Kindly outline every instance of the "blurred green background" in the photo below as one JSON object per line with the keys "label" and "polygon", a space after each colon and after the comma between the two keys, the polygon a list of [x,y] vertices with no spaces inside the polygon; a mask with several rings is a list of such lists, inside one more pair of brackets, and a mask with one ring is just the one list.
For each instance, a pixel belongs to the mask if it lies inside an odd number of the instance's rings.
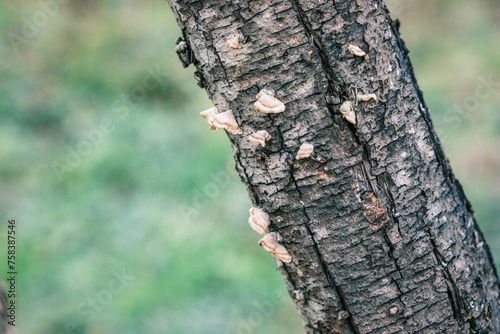
{"label": "blurred green background", "polygon": [[[249,204],[244,186],[234,172],[230,147],[223,131],[211,132],[197,113],[211,106],[204,91],[196,87],[192,67],[184,70],[174,54],[175,40],[180,34],[168,6],[162,1],[61,1],[57,9],[37,2],[5,0],[0,11],[1,42],[0,49],[0,173],[1,181],[0,270],[5,273],[7,219],[17,219],[18,334],[107,333],[303,333],[301,324],[272,258],[255,245],[259,237],[246,226]],[[475,209],[478,220],[499,264],[500,258],[500,155],[500,84],[486,96],[477,97],[475,91],[488,76],[500,83],[500,4],[496,1],[469,2],[462,0],[390,0],[393,16],[402,19],[401,30],[434,121],[455,171]]]}

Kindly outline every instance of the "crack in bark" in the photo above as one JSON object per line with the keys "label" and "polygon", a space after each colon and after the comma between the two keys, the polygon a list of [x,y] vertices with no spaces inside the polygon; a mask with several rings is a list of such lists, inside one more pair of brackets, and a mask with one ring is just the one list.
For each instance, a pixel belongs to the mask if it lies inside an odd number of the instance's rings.
{"label": "crack in bark", "polygon": [[[389,257],[393,260],[395,267],[398,273],[400,274],[401,278],[404,277],[401,271],[401,269],[396,259],[393,254],[395,250],[395,247],[393,243],[392,243],[387,235],[386,231],[384,231],[384,236],[383,234],[384,239],[389,247],[389,254],[388,252]],[[400,294],[398,297],[402,303],[401,296],[403,294],[401,289],[399,285],[396,280],[393,280],[395,285],[398,289]]]}
{"label": "crack in bark", "polygon": [[[325,72],[328,83],[328,91],[329,95],[333,97],[338,96],[348,97],[348,90],[346,89],[344,80],[333,72],[332,67],[330,64],[329,54],[324,47],[321,42],[321,38],[313,31],[307,17],[298,1],[299,0],[289,0],[292,6],[297,14],[298,18],[304,29],[306,35],[316,48],[318,51],[322,64],[322,66]],[[340,83],[340,85],[336,85],[335,83]]]}
{"label": "crack in bark", "polygon": [[[330,96],[341,96],[341,90],[334,83],[334,81],[343,83],[343,80],[334,74],[329,63],[328,53],[324,48],[320,41],[320,38],[316,37],[300,5],[297,0],[290,0],[292,6],[297,14],[306,34],[313,43],[319,52],[322,66],[325,71],[328,83],[327,88]],[[306,224],[306,228],[314,244],[314,249],[318,257],[320,264],[330,286],[330,287],[334,287],[340,299],[343,309],[349,313],[348,323],[351,330],[356,334],[360,334],[358,327],[349,309],[347,300],[345,294],[340,286],[336,285],[335,281],[328,268],[328,266],[321,255],[313,234],[308,224],[311,220],[304,207],[303,209],[304,214],[308,220]],[[303,196],[293,174],[293,166],[292,168],[292,178],[296,188],[299,193],[300,199]],[[334,113],[329,103],[326,104],[334,122]],[[343,95],[347,95],[347,90],[344,90]]]}
{"label": "crack in bark", "polygon": [[[356,334],[360,334],[359,330],[357,326],[354,321],[353,317],[349,309],[347,300],[345,295],[341,287],[335,283],[335,280],[328,267],[328,265],[322,256],[319,250],[318,244],[314,238],[314,235],[309,226],[311,219],[307,213],[306,209],[303,204],[302,209],[305,217],[307,218],[307,222],[304,224],[308,233],[311,238],[313,242],[313,247],[319,261],[322,270],[328,282],[330,288],[334,288],[338,295],[342,306],[343,310],[349,313],[348,323],[352,331]],[[299,198],[303,201],[303,195],[298,185],[294,176],[294,168],[292,165],[291,172],[291,177],[296,189],[299,194]]]}
{"label": "crack in bark", "polygon": [[358,327],[353,318],[353,316],[349,309],[348,302],[347,304],[347,299],[343,290],[340,286],[335,285],[338,294],[339,294],[342,305],[345,311],[349,312],[348,322],[350,325],[355,334],[360,334],[359,328]]}
{"label": "crack in bark", "polygon": [[[328,84],[327,87],[328,94],[333,97],[342,95],[348,98],[349,96],[348,89],[344,88],[342,93],[333,82],[339,82],[345,85],[345,82],[335,75],[330,64],[328,54],[321,42],[320,38],[315,36],[306,16],[297,0],[290,0],[303,26],[307,36],[312,40],[319,53],[322,65],[326,75]],[[371,170],[373,167],[369,158],[369,150],[366,144],[362,143],[361,139],[358,134],[354,125],[348,123],[348,127],[354,138],[357,144],[361,146],[363,151],[363,159],[360,165],[365,179],[370,187],[371,191],[376,194],[383,192],[377,183],[377,179],[371,177]],[[344,309],[350,314],[349,321],[350,327],[356,334],[360,333],[358,327],[350,313],[346,297],[341,287],[336,285],[333,278],[329,274],[328,268],[321,256],[316,242],[313,237],[314,247],[330,285],[335,287],[340,298]],[[401,270],[396,260],[392,255],[392,251],[394,247],[384,232],[384,237],[391,251],[389,255],[393,261],[396,268],[401,277],[403,277]],[[328,109],[330,113],[333,122],[335,122],[335,113],[330,103],[326,103]],[[394,279],[393,281],[399,292],[398,300],[404,305],[401,299],[402,291],[400,287]],[[384,197],[393,197],[388,188]],[[395,207],[388,207],[391,214],[395,211]],[[397,224],[399,229],[399,221],[393,219],[393,222]],[[312,238],[312,232],[307,225],[307,229]],[[294,178],[295,186],[299,189],[297,185]],[[304,213],[307,215],[304,209]]]}
{"label": "crack in bark", "polygon": [[454,317],[463,325],[466,322],[462,313],[466,307],[460,295],[460,292],[453,279],[447,267],[446,262],[444,258],[439,252],[437,246],[431,236],[430,231],[426,230],[431,244],[432,246],[432,250],[444,274],[446,281],[448,293],[448,297],[452,308]]}

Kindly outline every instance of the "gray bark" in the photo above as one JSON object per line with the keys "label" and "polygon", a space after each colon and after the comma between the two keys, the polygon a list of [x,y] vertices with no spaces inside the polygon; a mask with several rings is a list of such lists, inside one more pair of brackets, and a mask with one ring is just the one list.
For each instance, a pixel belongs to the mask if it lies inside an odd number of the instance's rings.
{"label": "gray bark", "polygon": [[[196,67],[204,75],[208,95],[220,112],[231,110],[244,134],[228,134],[233,149],[237,168],[255,206],[262,207],[271,217],[270,230],[281,233],[282,242],[293,258],[290,264],[277,262],[309,333],[500,333],[499,282],[489,250],[474,219],[472,210],[451,170],[433,127],[404,46],[383,2],[379,0],[361,0],[309,1],[304,0],[262,1],[237,0],[230,2],[186,0],[168,0],[186,40],[192,50]],[[272,89],[286,106],[285,113],[272,115],[259,113],[252,107],[256,94],[263,88]],[[247,136],[258,130],[267,130],[273,137],[264,149],[249,143]],[[354,101],[357,120],[355,125],[346,121],[338,110],[346,100]],[[304,141],[314,145],[313,158],[300,160],[294,159],[299,147]],[[229,37],[239,32],[246,37],[241,49],[230,49],[226,43]],[[379,101],[356,102],[356,94],[375,93]],[[366,51],[368,58],[355,56],[349,52],[348,45],[355,45]]]}
{"label": "gray bark", "polygon": [[7,315],[7,303],[5,291],[3,284],[0,281],[0,334],[9,334],[9,327]]}

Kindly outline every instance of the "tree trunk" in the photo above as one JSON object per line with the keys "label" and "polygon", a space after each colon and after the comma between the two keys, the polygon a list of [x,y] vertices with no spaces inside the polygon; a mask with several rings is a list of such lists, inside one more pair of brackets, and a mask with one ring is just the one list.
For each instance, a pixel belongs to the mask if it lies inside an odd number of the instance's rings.
{"label": "tree trunk", "polygon": [[[281,234],[281,242],[292,256],[291,263],[277,262],[309,333],[500,333],[499,282],[489,250],[474,219],[471,208],[451,170],[435,132],[397,28],[381,0],[287,1],[234,1],[168,0],[192,53],[187,53],[203,77],[208,94],[219,112],[232,111],[242,134],[229,134],[237,167],[254,205],[268,213],[271,220],[269,230]],[[287,109],[283,113],[267,114],[257,111],[253,105],[261,89],[274,90]],[[265,147],[250,143],[247,135],[265,129],[271,136]],[[296,155],[302,143],[310,143],[315,147],[311,157],[298,160]],[[346,101],[351,101],[356,120],[350,114]]]}
{"label": "tree trunk", "polygon": [[9,327],[7,315],[8,314],[7,309],[7,303],[5,290],[1,282],[0,283],[0,334],[9,334],[13,332],[9,331]]}

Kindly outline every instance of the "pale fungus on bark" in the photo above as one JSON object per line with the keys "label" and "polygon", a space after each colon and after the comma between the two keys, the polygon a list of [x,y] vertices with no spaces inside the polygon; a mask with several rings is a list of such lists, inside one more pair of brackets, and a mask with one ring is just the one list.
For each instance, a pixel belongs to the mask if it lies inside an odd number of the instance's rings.
{"label": "pale fungus on bark", "polygon": [[278,242],[279,236],[277,232],[267,233],[258,243],[261,246],[274,257],[286,263],[291,263],[292,257],[283,245]]}
{"label": "pale fungus on bark", "polygon": [[256,110],[263,113],[270,114],[274,114],[281,113],[285,111],[285,107],[284,103],[275,97],[275,93],[273,91],[266,89],[262,89],[256,96],[257,101],[253,105]]}
{"label": "pale fungus on bark", "polygon": [[241,134],[242,132],[237,123],[231,110],[228,110],[228,111],[214,115],[214,124],[217,128],[222,129],[224,129],[229,132],[233,134]]}
{"label": "pale fungus on bark", "polygon": [[253,207],[249,209],[250,216],[248,222],[251,228],[258,233],[262,235],[263,234],[267,232],[268,227],[270,223],[270,219],[268,214],[262,209],[258,207]]}
{"label": "pale fungus on bark", "polygon": [[200,116],[207,120],[208,123],[211,130],[215,130],[217,129],[213,124],[213,117],[218,113],[217,108],[213,107],[211,108],[210,108],[201,112],[200,111]]}
{"label": "pale fungus on bark", "polygon": [[242,48],[241,44],[244,42],[245,38],[240,34],[234,34],[236,35],[232,35],[226,42],[229,48],[234,49],[242,49]]}
{"label": "pale fungus on bark", "polygon": [[371,100],[377,102],[378,100],[376,95],[372,93],[368,94],[357,94],[357,99],[358,101],[367,102]]}
{"label": "pale fungus on bark", "polygon": [[352,124],[356,125],[356,117],[353,106],[351,102],[352,101],[346,101],[341,105],[340,110],[340,112],[346,120]]}
{"label": "pale fungus on bark", "polygon": [[264,130],[260,130],[256,132],[249,135],[248,136],[249,142],[254,145],[260,145],[264,148],[266,146],[266,142],[270,140],[272,138],[270,134],[266,131]]}
{"label": "pale fungus on bark", "polygon": [[369,58],[365,51],[364,51],[360,48],[357,46],[353,45],[349,45],[348,47],[348,51],[353,55],[359,57],[364,57],[365,60],[368,60]]}
{"label": "pale fungus on bark", "polygon": [[389,312],[390,315],[397,315],[399,312],[399,307],[395,305],[394,305],[390,307]]}
{"label": "pale fungus on bark", "polygon": [[314,146],[312,144],[308,143],[303,143],[299,148],[299,149],[296,155],[296,159],[298,160],[305,159],[309,158],[312,154],[314,150]]}
{"label": "pale fungus on bark", "polygon": [[263,247],[265,251],[270,252],[274,251],[274,250],[278,244],[279,246],[278,237],[279,239],[278,234],[277,232],[270,232],[272,233],[268,233],[260,240],[259,240],[258,244]]}
{"label": "pale fungus on bark", "polygon": [[206,119],[208,123],[211,130],[223,129],[227,131],[232,134],[241,134],[242,132],[237,123],[231,110],[222,113],[218,113],[217,109],[214,107],[206,110],[200,113],[201,116]]}

